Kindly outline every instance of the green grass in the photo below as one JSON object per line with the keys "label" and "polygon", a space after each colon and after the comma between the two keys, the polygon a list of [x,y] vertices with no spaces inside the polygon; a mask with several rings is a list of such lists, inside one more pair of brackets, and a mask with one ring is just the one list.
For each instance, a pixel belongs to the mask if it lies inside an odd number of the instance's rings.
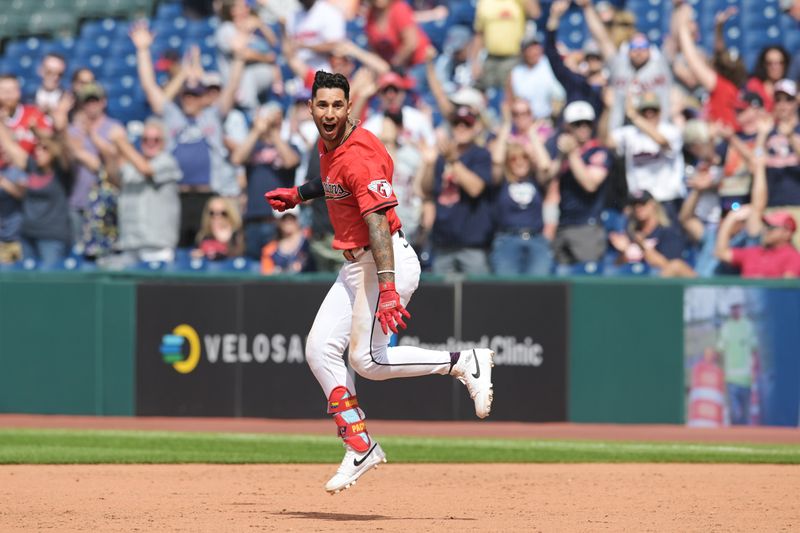
{"label": "green grass", "polygon": [[[341,460],[342,449],[338,438],[320,436],[224,433],[189,433],[142,431],[102,431],[35,429],[0,429],[0,464],[153,463],[335,463]],[[772,463],[777,464],[800,464],[800,445],[665,443],[544,440],[519,439],[382,437],[381,442],[391,462],[484,462],[556,463],[597,462]]]}

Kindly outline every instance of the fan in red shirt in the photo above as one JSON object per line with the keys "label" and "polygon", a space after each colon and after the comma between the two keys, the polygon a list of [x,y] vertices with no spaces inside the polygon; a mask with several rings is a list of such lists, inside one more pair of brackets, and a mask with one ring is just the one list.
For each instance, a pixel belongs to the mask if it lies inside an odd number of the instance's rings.
{"label": "fan in red shirt", "polygon": [[325,196],[335,235],[333,247],[342,250],[347,260],[319,309],[307,339],[306,358],[328,401],[328,413],[333,415],[346,450],[342,464],[324,488],[333,494],[351,486],[365,472],[385,461],[385,453],[367,432],[362,411],[356,397],[354,380],[343,359],[344,351],[349,348],[349,367],[362,376],[374,380],[431,375],[452,375],[464,383],[475,403],[476,414],[483,419],[489,414],[493,397],[491,374],[494,352],[488,349],[475,349],[459,352],[432,350],[411,346],[388,346],[391,333],[406,327],[404,320],[411,317],[405,307],[419,284],[420,266],[416,253],[405,239],[395,209],[398,202],[392,189],[393,163],[386,149],[372,133],[360,128],[350,119],[351,105],[349,84],[345,76],[319,71],[315,76],[309,108],[320,135],[321,177],[297,187],[277,189],[265,194],[272,208],[282,212],[306,200]]}
{"label": "fan in red shirt", "polygon": [[800,277],[800,252],[792,245],[792,238],[797,228],[797,223],[790,213],[782,211],[776,211],[762,217],[762,223],[765,230],[762,237],[761,245],[742,248],[731,248],[727,246],[729,240],[727,228],[721,226],[717,244],[718,248],[717,254],[720,259],[740,268],[742,276],[750,278],[757,277],[771,278],[792,277]]}
{"label": "fan in red shirt", "polygon": [[[43,132],[48,132],[52,129],[49,120],[39,109],[34,106],[20,104],[21,92],[19,81],[14,75],[0,75],[0,117],[3,117],[5,126],[9,129],[14,140],[28,155],[32,154],[37,143],[36,137],[32,130],[32,126]],[[0,168],[5,168],[9,163],[7,156],[0,153]]]}

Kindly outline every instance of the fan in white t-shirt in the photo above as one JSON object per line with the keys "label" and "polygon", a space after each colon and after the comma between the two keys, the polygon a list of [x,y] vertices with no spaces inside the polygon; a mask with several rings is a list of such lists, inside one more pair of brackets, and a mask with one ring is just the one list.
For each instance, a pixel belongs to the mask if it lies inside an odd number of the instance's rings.
{"label": "fan in white t-shirt", "polygon": [[626,104],[626,113],[631,123],[611,131],[606,140],[607,146],[625,159],[626,176],[629,192],[649,191],[656,200],[663,204],[684,198],[686,190],[683,177],[684,165],[682,150],[683,144],[682,135],[679,129],[671,124],[661,121],[661,106],[659,97],[654,93],[643,93],[635,107],[630,97]]}

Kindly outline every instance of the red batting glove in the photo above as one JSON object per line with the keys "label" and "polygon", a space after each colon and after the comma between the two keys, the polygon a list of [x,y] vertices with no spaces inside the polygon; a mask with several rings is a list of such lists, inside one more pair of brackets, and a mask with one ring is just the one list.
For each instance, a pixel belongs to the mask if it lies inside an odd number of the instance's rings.
{"label": "red batting glove", "polygon": [[290,209],[294,207],[303,201],[298,192],[298,187],[289,188],[280,188],[270,191],[265,194],[266,199],[272,208],[280,212]]}
{"label": "red batting glove", "polygon": [[379,297],[378,310],[375,316],[379,321],[384,334],[388,334],[390,329],[394,334],[398,332],[398,325],[404,330],[407,326],[402,317],[410,318],[410,313],[404,308],[400,302],[400,298],[393,282],[379,283],[380,294]]}

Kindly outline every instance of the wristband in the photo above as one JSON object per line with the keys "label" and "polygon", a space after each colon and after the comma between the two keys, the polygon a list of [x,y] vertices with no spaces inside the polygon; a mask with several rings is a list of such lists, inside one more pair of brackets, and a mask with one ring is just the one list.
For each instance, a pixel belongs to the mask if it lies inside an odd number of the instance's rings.
{"label": "wristband", "polygon": [[376,272],[378,273],[376,274],[390,273],[395,274],[395,271],[393,270],[381,270]]}
{"label": "wristband", "polygon": [[325,194],[321,178],[316,178],[297,187],[298,194],[303,201],[309,200],[324,196]]}
{"label": "wristband", "polygon": [[379,292],[393,291],[396,292],[396,287],[394,282],[381,282],[383,283],[379,283]]}

